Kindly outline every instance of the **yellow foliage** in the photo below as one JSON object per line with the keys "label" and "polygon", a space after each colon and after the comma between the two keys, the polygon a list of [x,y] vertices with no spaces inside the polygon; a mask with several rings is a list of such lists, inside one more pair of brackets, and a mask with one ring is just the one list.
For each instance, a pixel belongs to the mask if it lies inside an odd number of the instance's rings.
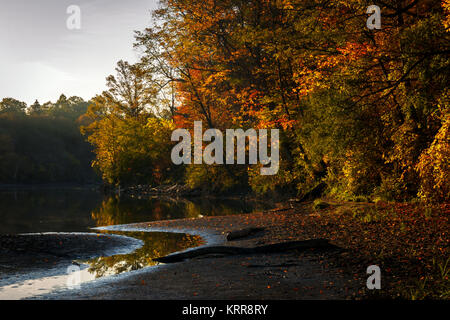
{"label": "yellow foliage", "polygon": [[436,135],[434,140],[430,147],[423,152],[420,157],[419,162],[416,167],[421,180],[421,188],[419,194],[420,197],[426,200],[447,201],[450,199],[450,121],[450,114],[448,111],[444,117],[442,126]]}

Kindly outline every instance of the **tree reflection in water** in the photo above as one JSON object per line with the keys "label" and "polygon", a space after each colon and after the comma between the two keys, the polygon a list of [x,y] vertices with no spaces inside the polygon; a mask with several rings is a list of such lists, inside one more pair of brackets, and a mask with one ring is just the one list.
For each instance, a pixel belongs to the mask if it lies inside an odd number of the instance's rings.
{"label": "tree reflection in water", "polygon": [[180,198],[176,199],[165,197],[143,198],[143,199],[114,196],[110,196],[103,199],[101,205],[92,211],[91,215],[97,226],[106,226],[139,222],[145,222],[172,219],[193,218],[201,216],[222,216],[236,214],[248,213],[270,209],[274,207],[273,203],[257,201],[245,201],[238,199],[215,200],[211,199],[199,198],[186,199]]}
{"label": "tree reflection in water", "polygon": [[[273,204],[253,201],[245,201],[238,199],[215,200],[202,198],[185,199],[181,198],[175,199],[167,197],[141,198],[134,198],[110,196],[103,199],[102,204],[91,212],[91,216],[97,226],[106,226],[171,219],[194,218],[201,216],[220,216],[255,212],[273,208]],[[130,254],[107,257],[102,257],[80,262],[89,264],[89,270],[98,277],[130,271],[157,264],[151,259],[200,245],[204,243],[200,237],[186,234],[151,232],[105,232],[133,237],[144,241],[144,246]]]}
{"label": "tree reflection in water", "polygon": [[158,264],[152,260],[155,258],[164,256],[174,252],[183,250],[204,244],[203,240],[200,236],[178,233],[154,232],[125,232],[107,231],[107,233],[129,236],[142,240],[144,243],[143,247],[129,254],[116,255],[107,257],[100,257],[87,260],[77,261],[89,265],[89,271],[97,278],[110,275],[118,274],[131,271]]}

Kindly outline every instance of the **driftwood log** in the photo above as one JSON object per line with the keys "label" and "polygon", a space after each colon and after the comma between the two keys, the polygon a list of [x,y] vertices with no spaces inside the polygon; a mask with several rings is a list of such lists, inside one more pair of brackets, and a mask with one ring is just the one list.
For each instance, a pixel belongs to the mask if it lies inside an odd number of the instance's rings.
{"label": "driftwood log", "polygon": [[253,227],[251,228],[247,228],[239,230],[228,232],[227,237],[227,241],[231,241],[242,238],[246,237],[253,234],[264,230],[264,228]]}
{"label": "driftwood log", "polygon": [[336,249],[339,248],[329,243],[328,239],[309,239],[311,240],[285,242],[260,246],[251,248],[245,247],[223,246],[211,246],[203,247],[179,253],[171,254],[170,255],[153,259],[155,261],[165,263],[170,263],[179,262],[184,260],[210,254],[238,255],[247,254],[253,254],[276,253],[292,250],[303,250],[315,248],[320,249]]}

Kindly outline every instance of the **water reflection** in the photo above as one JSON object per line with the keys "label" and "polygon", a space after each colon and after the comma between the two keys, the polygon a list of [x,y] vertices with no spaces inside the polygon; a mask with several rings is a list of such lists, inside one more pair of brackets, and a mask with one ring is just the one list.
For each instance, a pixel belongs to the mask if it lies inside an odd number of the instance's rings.
{"label": "water reflection", "polygon": [[273,208],[272,204],[255,201],[245,201],[237,199],[231,199],[217,200],[204,198],[176,199],[166,197],[152,198],[122,198],[115,196],[106,196],[95,190],[79,189],[38,189],[34,190],[0,190],[0,234],[34,233],[39,232],[84,232],[94,227],[171,219],[190,218],[202,216],[214,216],[247,213]]}
{"label": "water reflection", "polygon": [[[109,233],[128,236],[140,239],[144,242],[143,246],[128,254],[118,254],[111,256],[103,256],[91,259],[81,260],[59,264],[49,268],[41,269],[22,274],[14,274],[8,275],[3,279],[6,284],[0,287],[0,300],[11,299],[15,300],[34,297],[49,294],[56,290],[73,289],[72,284],[77,287],[100,278],[132,271],[159,264],[152,260],[157,257],[164,256],[173,252],[183,250],[204,244],[204,242],[201,237],[187,234],[156,232],[133,232],[105,231],[105,233]],[[68,271],[67,266],[75,268],[73,273]],[[72,265],[78,263],[79,268]],[[5,275],[0,274],[0,279]],[[15,281],[7,281],[15,278]]]}
{"label": "water reflection", "polygon": [[0,190],[0,234],[34,233],[41,232],[82,232],[96,226],[90,212],[102,204],[102,197],[101,193],[95,190],[68,188],[66,189],[43,188],[39,189]]}
{"label": "water reflection", "polygon": [[[202,216],[215,216],[248,213],[272,208],[271,204],[253,201],[244,201],[236,199],[216,200],[202,198],[184,199],[175,199],[166,197],[150,198],[122,198],[115,196],[106,196],[93,189],[51,189],[11,190],[0,190],[0,234],[34,233],[45,232],[86,232],[95,227],[172,219],[191,218]],[[200,245],[204,242],[199,236],[175,233],[151,232],[133,232],[105,231],[103,232],[133,237],[144,241],[144,246],[130,253],[79,261],[82,266],[82,282],[87,282],[100,277],[127,272],[155,265],[154,258]],[[0,298],[5,297],[20,299],[50,292],[58,288],[64,288],[68,277],[63,269],[61,274],[38,278],[32,278],[0,288]]]}
{"label": "water reflection", "polygon": [[112,196],[104,199],[101,205],[92,211],[92,218],[95,222],[97,226],[107,226],[112,225],[154,221],[171,219],[194,218],[204,216],[220,216],[236,214],[249,213],[268,209],[272,207],[270,204],[256,201],[247,201],[231,199],[222,200],[199,198],[186,199],[180,198],[176,199],[165,197],[157,197],[144,199],[113,197]]}
{"label": "water reflection", "polygon": [[152,260],[155,258],[164,256],[174,252],[183,250],[204,244],[203,240],[200,236],[177,233],[153,232],[121,232],[105,231],[108,233],[130,236],[144,241],[144,245],[140,248],[129,254],[116,255],[107,257],[100,257],[88,260],[80,260],[79,263],[89,264],[88,271],[97,278],[110,275],[119,274],[158,264]]}

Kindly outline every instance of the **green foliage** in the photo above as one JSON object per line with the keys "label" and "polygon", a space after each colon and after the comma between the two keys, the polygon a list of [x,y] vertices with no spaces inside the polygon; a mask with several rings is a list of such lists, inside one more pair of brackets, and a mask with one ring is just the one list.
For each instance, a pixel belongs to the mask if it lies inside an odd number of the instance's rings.
{"label": "green foliage", "polygon": [[353,218],[359,219],[360,222],[365,223],[379,222],[387,219],[395,217],[395,214],[379,208],[375,207],[365,207],[367,208],[359,209],[355,209],[353,214]]}
{"label": "green foliage", "polygon": [[72,97],[62,103],[61,99],[55,104],[48,102],[45,111],[35,113],[32,109],[27,115],[25,111],[26,104],[18,102],[13,99],[2,99],[0,117],[0,183],[10,184],[70,182],[85,183],[97,181],[96,176],[90,166],[92,159],[91,146],[85,142],[79,131],[78,117],[86,111],[88,103],[77,97]]}
{"label": "green foliage", "polygon": [[176,172],[176,169],[167,155],[170,155],[172,144],[170,139],[173,128],[171,121],[143,115],[139,118],[124,118],[108,116],[90,125],[88,139],[95,147],[96,160],[92,164],[101,171],[104,181],[113,185],[159,184],[167,181],[168,177]]}
{"label": "green foliage", "polygon": [[326,208],[330,207],[330,204],[320,199],[315,199],[313,203],[313,209],[316,210],[326,209]]}
{"label": "green foliage", "polygon": [[131,65],[126,62],[120,61],[116,70],[118,75],[107,77],[107,85],[109,90],[93,98],[92,102],[83,118],[85,124],[82,128],[82,133],[88,136],[88,141],[94,146],[95,158],[92,165],[100,170],[104,182],[117,186],[143,184],[159,184],[171,181],[172,177],[180,179],[179,170],[172,164],[170,156],[172,147],[171,134],[174,129],[172,120],[156,117],[151,109],[155,92],[153,86],[148,80],[146,72],[139,65]]}
{"label": "green foliage", "polygon": [[188,186],[193,189],[201,189],[207,192],[211,192],[244,191],[244,192],[248,191],[246,184],[245,185],[246,179],[245,167],[241,166],[230,166],[226,167],[222,166],[211,166],[201,164],[203,165],[191,165],[186,168],[185,177],[185,181]]}
{"label": "green foliage", "polygon": [[433,258],[432,263],[432,267],[429,274],[420,278],[413,283],[409,285],[401,291],[404,298],[412,300],[436,299],[443,300],[448,300],[450,297],[450,282],[448,278],[450,273],[450,258],[445,259],[437,259]]}
{"label": "green foliage", "polygon": [[26,103],[17,100],[12,98],[4,98],[0,103],[0,114],[5,113],[25,113],[26,105]]}

